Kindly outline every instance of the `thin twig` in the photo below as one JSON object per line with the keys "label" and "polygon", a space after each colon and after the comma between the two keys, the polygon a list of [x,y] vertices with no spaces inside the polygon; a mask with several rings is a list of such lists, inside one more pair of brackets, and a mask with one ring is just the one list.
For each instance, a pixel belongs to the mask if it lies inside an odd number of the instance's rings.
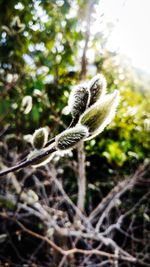
{"label": "thin twig", "polygon": [[51,148],[44,150],[44,148],[42,153],[41,151],[41,154],[30,159],[28,159],[24,161],[23,162],[16,165],[0,172],[0,177],[1,177],[11,172],[13,172],[26,167],[33,164],[34,163],[35,163],[39,160],[48,155],[56,151],[56,149],[54,145],[52,146],[49,147]]}
{"label": "thin twig", "polygon": [[17,223],[21,228],[23,230],[29,234],[48,243],[50,246],[61,254],[67,256],[72,255],[70,254],[80,253],[85,255],[89,255],[93,254],[98,255],[105,257],[107,257],[113,259],[117,259],[124,260],[130,262],[137,262],[136,258],[135,258],[131,256],[125,256],[119,255],[117,256],[113,254],[106,252],[95,249],[90,250],[86,250],[75,248],[68,250],[63,250],[47,237],[45,236],[43,236],[27,228],[21,223],[18,220]]}

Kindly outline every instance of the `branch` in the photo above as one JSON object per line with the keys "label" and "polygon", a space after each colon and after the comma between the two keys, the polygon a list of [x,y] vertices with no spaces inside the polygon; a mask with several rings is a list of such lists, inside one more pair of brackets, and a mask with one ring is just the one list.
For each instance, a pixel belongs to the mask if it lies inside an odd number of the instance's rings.
{"label": "branch", "polygon": [[112,206],[110,208],[109,206],[109,211],[115,204],[115,200],[119,198],[126,192],[132,188],[139,180],[140,182],[140,177],[142,177],[144,175],[146,167],[148,164],[146,166],[144,165],[140,166],[139,168],[131,178],[130,176],[130,178],[120,182],[110,191],[106,197],[102,199],[102,200],[98,205],[92,212],[89,217],[89,221],[92,222],[94,222],[96,218],[99,214],[102,214],[102,216],[106,217],[106,213],[105,212],[108,206],[111,202]]}
{"label": "branch", "polygon": [[26,167],[33,164],[34,163],[35,163],[39,160],[48,155],[56,151],[55,144],[55,143],[53,144],[47,149],[42,152],[41,153],[40,155],[36,156],[31,159],[28,159],[14,166],[0,172],[0,177],[1,177],[11,172],[13,172]]}
{"label": "branch", "polygon": [[[85,157],[84,144],[82,140],[78,146],[77,152],[78,154],[78,197],[77,204],[78,208],[82,211],[84,211],[85,200],[86,192],[86,180],[85,161]],[[85,38],[85,42],[82,57],[81,61],[81,65],[80,80],[82,80],[85,78],[87,70],[86,68],[87,62],[85,61],[87,61],[86,57],[88,46],[90,36],[90,32],[91,20],[92,12],[94,4],[94,1],[88,0],[87,7],[86,29]]]}
{"label": "branch", "polygon": [[87,70],[86,67],[87,63],[86,60],[87,62],[86,55],[88,46],[90,35],[91,18],[93,8],[94,4],[94,1],[90,0],[88,0],[87,13],[86,24],[87,22],[86,29],[85,38],[85,42],[84,46],[83,53],[81,61],[81,65],[80,80],[84,79],[86,75]]}
{"label": "branch", "polygon": [[55,137],[54,137],[48,141],[45,146],[46,147],[47,147],[51,144],[55,142]]}
{"label": "branch", "polygon": [[84,143],[82,140],[78,146],[78,197],[77,206],[79,210],[84,211],[85,198],[86,194],[86,181],[85,164],[85,158]]}
{"label": "branch", "polygon": [[27,228],[21,223],[17,221],[16,221],[19,226],[20,226],[22,230],[35,237],[44,241],[50,245],[53,249],[57,251],[61,254],[67,256],[72,255],[70,254],[80,253],[85,255],[89,255],[93,254],[98,255],[105,257],[107,257],[113,259],[117,259],[124,260],[130,262],[137,262],[136,258],[129,256],[117,255],[109,253],[95,249],[90,250],[86,250],[75,248],[68,250],[63,250],[47,237],[45,236],[43,236]]}
{"label": "branch", "polygon": [[[55,138],[57,137],[53,137],[53,138],[49,140],[46,144],[44,149],[43,150],[40,155],[36,156],[35,157],[31,159],[27,159],[22,161],[14,166],[11,167],[7,169],[0,172],[0,177],[1,177],[11,172],[13,172],[26,167],[33,164],[34,163],[35,163],[39,160],[48,155],[56,151],[55,144]],[[77,121],[72,120],[72,121],[69,127],[68,128],[68,129],[76,125]],[[46,147],[50,147],[47,149],[46,151]]]}
{"label": "branch", "polygon": [[[139,207],[144,200],[148,199],[148,197],[150,194],[149,190],[133,207],[125,213],[121,215],[120,216],[117,221],[116,223],[110,225],[105,231],[100,234],[104,235],[102,236],[107,235],[113,230],[116,229],[120,230],[121,224],[122,224],[124,219],[131,214],[133,214],[133,213],[137,208],[138,207]],[[142,241],[134,238],[135,241],[136,239],[136,242],[140,241],[140,242]],[[130,236],[129,236],[130,238],[132,237]],[[126,232],[125,234],[127,234]]]}

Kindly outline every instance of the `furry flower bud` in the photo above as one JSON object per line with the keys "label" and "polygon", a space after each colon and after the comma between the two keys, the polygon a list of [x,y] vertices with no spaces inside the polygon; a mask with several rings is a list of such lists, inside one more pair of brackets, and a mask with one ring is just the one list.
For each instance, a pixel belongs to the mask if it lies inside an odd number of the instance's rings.
{"label": "furry flower bud", "polygon": [[26,95],[22,100],[21,106],[21,110],[22,110],[24,114],[28,114],[32,109],[32,97],[30,95]]}
{"label": "furry flower bud", "polygon": [[89,106],[90,106],[96,102],[96,101],[104,96],[106,92],[106,89],[107,85],[105,77],[101,74],[99,74],[97,75],[90,80],[88,86],[90,93],[91,93],[90,102]]}
{"label": "furry flower bud", "polygon": [[33,135],[32,143],[34,148],[36,149],[40,149],[44,147],[48,140],[48,130],[45,128],[40,128],[36,130],[35,131]]}
{"label": "furry flower bud", "polygon": [[78,126],[68,129],[64,131],[56,137],[55,142],[56,140],[56,146],[58,150],[66,150],[74,148],[79,142],[88,136],[88,131],[87,127],[81,125],[79,126]]}
{"label": "furry flower bud", "polygon": [[73,118],[77,118],[84,112],[87,107],[89,103],[89,91],[86,84],[81,84],[73,88],[70,94],[69,100],[68,103],[69,108]]}
{"label": "furry flower bud", "polygon": [[85,139],[88,140],[89,140],[93,138],[103,131],[104,128],[110,123],[113,118],[115,114],[116,108],[119,102],[119,93],[116,89],[114,92],[115,93],[109,94],[107,95],[98,101],[85,111],[81,117],[80,116],[79,124],[83,125],[87,127],[89,131],[89,136]]}

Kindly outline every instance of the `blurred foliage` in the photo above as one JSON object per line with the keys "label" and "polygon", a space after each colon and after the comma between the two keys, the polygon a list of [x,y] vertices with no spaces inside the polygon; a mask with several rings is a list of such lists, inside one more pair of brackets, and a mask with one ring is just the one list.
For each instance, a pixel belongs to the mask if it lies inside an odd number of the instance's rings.
{"label": "blurred foliage", "polygon": [[149,89],[147,86],[145,94],[142,92],[141,83],[134,69],[130,67],[130,63],[125,58],[121,58],[120,56],[114,54],[109,56],[104,60],[102,65],[97,64],[98,69],[102,70],[106,77],[108,84],[108,88],[110,91],[116,88],[120,90],[121,99],[120,100],[120,104],[115,118],[111,125],[97,138],[97,143],[93,140],[87,144],[87,149],[89,152],[89,154],[98,154],[100,158],[106,157],[109,168],[111,173],[111,168],[120,168],[123,172],[128,173],[140,162],[141,162],[147,158],[149,158],[150,152],[149,145],[150,147],[150,139],[149,134],[150,128],[150,104],[148,90]]}
{"label": "blurred foliage", "polygon": [[[25,134],[33,133],[34,129],[47,125],[50,129],[52,137],[67,126],[70,121],[70,117],[62,115],[62,110],[66,105],[71,86],[79,82],[82,52],[84,44],[85,32],[85,20],[87,5],[88,1],[78,0],[42,0],[32,1],[23,0],[19,1],[15,0],[0,0],[0,8],[1,12],[0,21],[0,124],[1,130],[7,126],[8,132],[22,135]],[[97,73],[102,72],[106,77],[108,84],[108,91],[112,91],[115,88],[119,89],[121,94],[121,100],[115,120],[99,137],[86,143],[87,157],[91,162],[91,171],[99,164],[107,171],[111,173],[112,169],[121,170],[128,173],[138,163],[149,157],[149,141],[150,143],[148,122],[150,119],[150,98],[147,91],[144,95],[142,88],[142,84],[134,70],[126,59],[106,50],[107,34],[103,31],[92,34],[92,29],[87,54],[87,78],[90,78]],[[22,99],[29,94],[32,98],[32,107],[31,111],[26,113],[22,107]],[[23,26],[21,30],[18,25],[13,26],[17,16]],[[94,15],[96,16],[97,6],[98,1],[95,1]],[[111,31],[112,25],[108,24],[106,28],[107,32]]]}

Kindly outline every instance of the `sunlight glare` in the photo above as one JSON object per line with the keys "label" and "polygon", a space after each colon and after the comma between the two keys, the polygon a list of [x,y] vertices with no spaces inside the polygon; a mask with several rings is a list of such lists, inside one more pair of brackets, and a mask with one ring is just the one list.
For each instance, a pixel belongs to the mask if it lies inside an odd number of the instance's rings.
{"label": "sunlight glare", "polygon": [[[150,1],[148,0],[101,0],[99,6],[99,14],[104,13],[103,20],[106,22],[112,22],[115,26],[110,35],[108,41],[107,47],[112,51],[116,51],[122,54],[124,54],[131,58],[132,64],[136,67],[144,70],[150,73],[150,36],[149,32],[150,18],[149,14],[150,8]],[[97,31],[101,30],[99,22],[99,18],[97,18]]]}

